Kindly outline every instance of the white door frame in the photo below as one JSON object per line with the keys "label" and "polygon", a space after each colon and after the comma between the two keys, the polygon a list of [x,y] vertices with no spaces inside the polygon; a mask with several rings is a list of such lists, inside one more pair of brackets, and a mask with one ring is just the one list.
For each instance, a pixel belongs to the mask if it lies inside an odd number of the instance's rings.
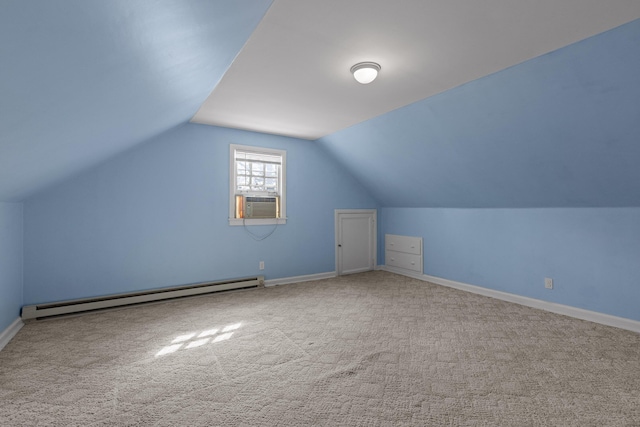
{"label": "white door frame", "polygon": [[335,209],[334,219],[335,241],[335,263],[336,275],[340,275],[341,271],[339,244],[339,215],[344,214],[373,214],[373,237],[372,241],[373,247],[373,263],[372,270],[377,269],[377,230],[378,226],[377,219],[377,209]]}

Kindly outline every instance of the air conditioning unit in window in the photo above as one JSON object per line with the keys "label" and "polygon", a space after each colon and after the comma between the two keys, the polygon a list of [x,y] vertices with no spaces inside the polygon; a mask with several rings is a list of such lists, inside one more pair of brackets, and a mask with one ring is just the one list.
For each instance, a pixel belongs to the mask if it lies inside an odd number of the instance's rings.
{"label": "air conditioning unit in window", "polygon": [[279,197],[244,196],[243,197],[243,215],[242,217],[247,219],[268,218],[279,218]]}

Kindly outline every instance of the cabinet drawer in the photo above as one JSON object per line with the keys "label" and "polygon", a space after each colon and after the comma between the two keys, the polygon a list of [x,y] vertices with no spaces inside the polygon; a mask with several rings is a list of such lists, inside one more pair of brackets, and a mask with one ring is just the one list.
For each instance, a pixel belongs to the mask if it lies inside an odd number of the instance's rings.
{"label": "cabinet drawer", "polygon": [[422,273],[422,255],[413,254],[402,252],[391,251],[387,250],[385,253],[385,264],[389,266],[410,270]]}
{"label": "cabinet drawer", "polygon": [[385,234],[385,248],[386,250],[402,252],[419,255],[423,254],[422,253],[422,239],[419,237],[415,237],[395,235]]}

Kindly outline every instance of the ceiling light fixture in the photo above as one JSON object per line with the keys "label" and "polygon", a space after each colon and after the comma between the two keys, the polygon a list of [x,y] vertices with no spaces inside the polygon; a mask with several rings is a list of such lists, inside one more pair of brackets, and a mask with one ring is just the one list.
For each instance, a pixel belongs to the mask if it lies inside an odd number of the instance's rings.
{"label": "ceiling light fixture", "polygon": [[350,70],[354,77],[356,81],[362,84],[366,84],[370,83],[375,80],[381,68],[379,64],[372,62],[362,62],[352,66]]}

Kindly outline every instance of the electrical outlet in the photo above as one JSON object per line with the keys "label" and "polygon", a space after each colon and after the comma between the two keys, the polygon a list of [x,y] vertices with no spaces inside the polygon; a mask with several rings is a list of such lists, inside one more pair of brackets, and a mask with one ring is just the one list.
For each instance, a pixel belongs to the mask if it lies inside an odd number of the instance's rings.
{"label": "electrical outlet", "polygon": [[553,289],[553,279],[549,278],[545,278],[544,281],[546,290],[547,289]]}
{"label": "electrical outlet", "polygon": [[265,265],[264,261],[260,261],[259,264],[259,268],[260,270],[264,270],[265,266]]}

